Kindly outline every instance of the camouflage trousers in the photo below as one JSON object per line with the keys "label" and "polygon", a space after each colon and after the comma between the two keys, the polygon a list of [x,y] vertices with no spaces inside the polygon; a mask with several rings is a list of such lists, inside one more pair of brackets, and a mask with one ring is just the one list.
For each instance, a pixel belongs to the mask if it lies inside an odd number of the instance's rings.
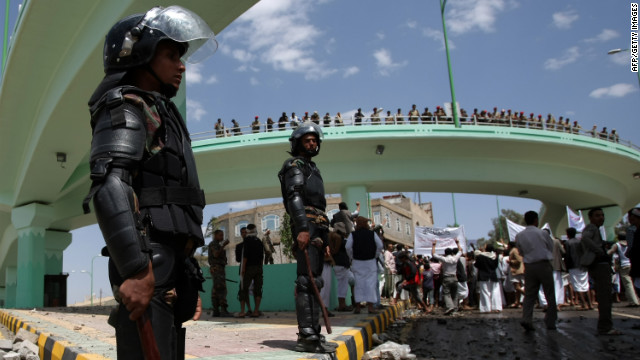
{"label": "camouflage trousers", "polygon": [[212,270],[213,287],[211,295],[212,305],[214,309],[222,308],[224,309],[228,306],[227,301],[227,295],[226,278],[225,265],[213,265]]}

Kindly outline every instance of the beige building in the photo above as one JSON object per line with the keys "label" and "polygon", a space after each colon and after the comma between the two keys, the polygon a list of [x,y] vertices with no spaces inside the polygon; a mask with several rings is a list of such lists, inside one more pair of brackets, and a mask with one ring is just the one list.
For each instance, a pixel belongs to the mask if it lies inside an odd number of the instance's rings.
{"label": "beige building", "polygon": [[[414,234],[414,228],[418,222],[422,226],[432,226],[433,220],[431,202],[420,205],[414,203],[402,195],[395,195],[371,200],[372,215],[362,214],[360,215],[370,217],[374,224],[384,224],[384,230],[385,240],[394,243],[401,243],[413,248]],[[224,232],[224,238],[229,239],[230,244],[227,248],[228,265],[239,265],[235,260],[235,246],[241,242],[240,229],[251,223],[255,224],[259,230],[260,238],[269,229],[271,233],[270,237],[276,250],[274,256],[274,263],[288,263],[292,261],[282,254],[279,232],[281,224],[285,211],[282,203],[258,206],[251,209],[223,214],[217,218],[218,228]],[[328,196],[327,201],[327,214],[330,220],[338,210],[338,205],[341,201],[340,197]],[[355,204],[349,206],[349,211],[355,211]],[[207,244],[212,240],[210,238],[205,240]]]}

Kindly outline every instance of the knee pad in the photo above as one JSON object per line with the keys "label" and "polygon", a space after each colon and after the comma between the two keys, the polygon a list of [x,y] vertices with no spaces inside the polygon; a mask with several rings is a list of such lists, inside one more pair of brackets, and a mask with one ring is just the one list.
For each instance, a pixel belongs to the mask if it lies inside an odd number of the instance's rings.
{"label": "knee pad", "polygon": [[160,291],[164,292],[173,288],[174,284],[175,254],[173,249],[168,246],[158,243],[151,243],[152,255],[152,264],[155,281],[155,285],[156,291]]}
{"label": "knee pad", "polygon": [[[309,277],[305,275],[299,275],[295,283],[296,283],[296,290],[302,292],[309,293],[313,293],[314,291]],[[321,277],[318,277],[314,278],[317,289],[321,289],[324,283],[323,279]]]}

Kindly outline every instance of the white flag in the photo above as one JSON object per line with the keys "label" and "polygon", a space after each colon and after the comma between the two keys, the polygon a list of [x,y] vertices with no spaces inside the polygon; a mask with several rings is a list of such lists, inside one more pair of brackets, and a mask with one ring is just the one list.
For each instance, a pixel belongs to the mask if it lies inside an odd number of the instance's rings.
{"label": "white flag", "polygon": [[585,228],[585,224],[583,216],[581,211],[579,211],[579,215],[575,213],[571,210],[569,206],[566,206],[568,222],[568,226],[574,228],[578,231],[576,232],[581,232]]}
{"label": "white flag", "polygon": [[504,219],[506,219],[509,237],[510,242],[515,242],[515,238],[518,233],[525,229],[525,227],[515,223],[507,218]]}

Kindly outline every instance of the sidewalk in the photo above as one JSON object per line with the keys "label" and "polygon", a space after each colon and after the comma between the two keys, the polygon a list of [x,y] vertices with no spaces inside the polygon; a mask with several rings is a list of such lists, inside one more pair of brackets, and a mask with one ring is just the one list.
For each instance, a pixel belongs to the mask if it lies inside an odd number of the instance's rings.
{"label": "sidewalk", "polygon": [[[297,324],[294,312],[265,312],[261,318],[213,318],[206,311],[198,322],[190,321],[183,325],[187,328],[186,359],[230,359],[234,360],[255,359],[279,360],[308,359],[332,359],[324,354],[306,354],[292,351],[296,341]],[[115,330],[106,323],[110,307],[87,307],[46,308],[30,310],[0,309],[0,322],[15,333],[21,327],[41,335],[38,342],[41,359],[88,360],[116,359]],[[327,339],[339,345],[335,358],[339,360],[359,360],[371,346],[371,337],[373,333],[383,332],[405,307],[402,303],[392,307],[385,307],[384,311],[374,315],[339,312],[333,312],[336,316],[330,318],[332,334],[326,334],[326,329],[322,327]]]}

